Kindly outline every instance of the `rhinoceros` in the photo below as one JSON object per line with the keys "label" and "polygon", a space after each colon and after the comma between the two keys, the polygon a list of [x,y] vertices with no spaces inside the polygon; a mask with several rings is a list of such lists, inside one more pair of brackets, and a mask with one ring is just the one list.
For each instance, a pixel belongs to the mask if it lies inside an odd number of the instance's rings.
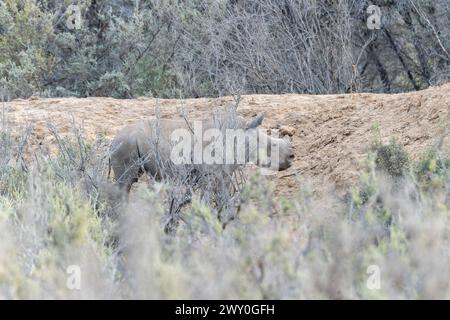
{"label": "rhinoceros", "polygon": [[[128,193],[133,183],[145,172],[157,180],[161,178],[169,163],[173,163],[173,151],[176,146],[174,139],[174,133],[185,132],[188,138],[194,138],[188,143],[194,151],[195,131],[191,123],[186,120],[158,119],[150,119],[140,121],[126,126],[118,132],[111,144],[110,155],[110,166],[113,170],[116,182],[120,188]],[[264,115],[260,115],[247,123],[242,117],[237,117],[232,125],[225,125],[226,129],[241,130],[249,137],[257,137],[257,139],[267,141],[266,145],[258,144],[255,151],[257,155],[256,164],[276,170],[281,171],[290,167],[294,157],[293,147],[288,137],[278,138],[268,135],[264,131],[256,128],[262,123]],[[214,119],[200,120],[202,134],[211,129],[223,130],[224,128]],[[245,154],[243,162],[248,162],[251,158],[250,145],[248,141],[243,146],[244,150],[238,150]],[[278,150],[278,156],[274,164],[270,159],[274,145]],[[207,148],[211,141],[201,141],[201,148]],[[188,163],[188,167],[202,164]],[[188,156],[187,161],[193,158]],[[225,163],[222,165],[231,165]]]}

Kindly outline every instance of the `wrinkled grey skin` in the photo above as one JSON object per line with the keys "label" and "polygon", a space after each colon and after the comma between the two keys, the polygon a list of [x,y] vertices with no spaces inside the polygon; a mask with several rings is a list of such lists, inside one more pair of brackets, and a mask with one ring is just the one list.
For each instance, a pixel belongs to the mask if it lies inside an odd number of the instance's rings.
{"label": "wrinkled grey skin", "polygon": [[[122,190],[129,192],[132,185],[145,171],[157,180],[160,180],[165,166],[170,160],[171,150],[174,144],[171,141],[171,135],[174,130],[183,128],[192,132],[192,126],[187,124],[185,120],[154,119],[136,122],[121,129],[111,143],[111,149],[110,164],[113,170],[116,182]],[[248,134],[252,134],[265,135],[271,144],[279,146],[279,165],[274,169],[282,171],[290,167],[294,156],[292,146],[289,139],[279,139],[268,136],[261,130],[256,129],[262,122],[264,116],[258,116],[250,122],[246,124],[245,120],[239,117],[231,128],[240,128],[245,129]],[[213,120],[202,120],[203,131],[212,128],[218,128],[217,123]],[[264,154],[270,159],[270,150],[258,150],[258,154]],[[266,159],[263,164],[257,163],[261,166],[271,166],[270,161]],[[246,150],[246,158],[248,162],[248,150]]]}

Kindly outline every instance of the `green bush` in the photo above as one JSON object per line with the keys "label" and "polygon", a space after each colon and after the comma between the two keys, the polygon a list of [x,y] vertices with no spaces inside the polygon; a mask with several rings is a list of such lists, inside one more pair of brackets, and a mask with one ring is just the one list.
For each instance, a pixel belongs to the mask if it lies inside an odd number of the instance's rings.
{"label": "green bush", "polygon": [[423,155],[415,166],[414,169],[418,182],[422,187],[428,190],[432,190],[441,188],[445,188],[448,183],[448,177],[450,169],[450,152],[446,152],[441,150],[435,149],[430,149]]}
{"label": "green bush", "polygon": [[409,159],[408,155],[401,144],[397,143],[395,140],[391,140],[389,144],[385,145],[381,144],[377,144],[372,147],[372,150],[375,154],[375,161],[376,169],[381,171],[385,173],[394,179],[398,179],[404,176],[408,172],[409,168]]}

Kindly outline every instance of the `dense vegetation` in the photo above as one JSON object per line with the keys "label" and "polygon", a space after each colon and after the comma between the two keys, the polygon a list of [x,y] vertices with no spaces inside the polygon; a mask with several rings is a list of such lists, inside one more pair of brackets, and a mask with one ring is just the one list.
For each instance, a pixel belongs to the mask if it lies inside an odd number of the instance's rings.
{"label": "dense vegetation", "polygon": [[[357,184],[343,195],[331,194],[314,197],[305,177],[300,177],[292,198],[276,197],[269,178],[240,170],[233,192],[223,187],[220,170],[199,189],[190,188],[191,203],[182,206],[190,181],[179,177],[148,184],[140,180],[127,202],[108,176],[109,141],[100,136],[95,143],[87,143],[75,123],[71,137],[63,137],[49,124],[57,149],[51,153],[45,145],[34,146],[32,158],[28,152],[30,131],[10,127],[4,107],[0,111],[0,298],[228,298],[271,299],[326,298],[450,298],[449,268],[450,226],[450,150],[439,139],[415,162],[395,140],[385,145],[375,136]],[[116,0],[112,1],[0,0],[0,101],[35,96],[108,96],[130,98],[145,95],[164,97],[218,96],[227,94],[276,93],[396,92],[422,89],[450,79],[450,3],[446,0],[355,1],[295,0],[154,0],[148,1]],[[382,9],[381,29],[369,30],[367,8],[372,2]],[[80,270],[79,289],[73,271]]]}
{"label": "dense vegetation", "polygon": [[[0,298],[295,298],[450,298],[448,259],[450,216],[450,152],[437,143],[417,161],[410,161],[402,147],[394,141],[386,145],[375,139],[360,178],[360,182],[342,198],[330,195],[315,199],[304,179],[298,182],[298,190],[292,198],[275,198],[270,180],[263,176],[251,175],[241,183],[240,190],[227,210],[235,212],[234,218],[224,223],[214,200],[195,192],[191,205],[184,206],[176,222],[168,232],[167,225],[172,218],[169,198],[180,189],[168,180],[154,184],[140,183],[131,195],[133,201],[117,202],[111,184],[107,179],[107,153],[102,139],[91,145],[85,143],[76,129],[72,137],[64,139],[55,134],[59,142],[59,151],[54,156],[42,149],[31,164],[24,161],[21,152],[26,141],[26,132],[18,145],[13,143],[7,129],[3,128],[0,134],[0,231],[2,235],[0,246]],[[70,290],[70,268],[74,265],[80,268],[80,290]]]}
{"label": "dense vegetation", "polygon": [[[139,1],[125,0],[104,1],[90,0],[68,1],[42,0],[1,0],[0,8],[0,95],[7,99],[34,95],[49,96],[111,96],[125,98],[147,95],[163,97],[193,97],[243,93],[326,93],[362,91],[395,92],[421,89],[450,79],[450,3],[446,0],[355,1],[351,0],[332,1],[300,0],[196,0],[188,1],[154,0]],[[381,22],[380,29],[369,29],[367,23],[374,13],[366,12],[371,3],[380,6]],[[76,2],[80,16],[68,7]]]}

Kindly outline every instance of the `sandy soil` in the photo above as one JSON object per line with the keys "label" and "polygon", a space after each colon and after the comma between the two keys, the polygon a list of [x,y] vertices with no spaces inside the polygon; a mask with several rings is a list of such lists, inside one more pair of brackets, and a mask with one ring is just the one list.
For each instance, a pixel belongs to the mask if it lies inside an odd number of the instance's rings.
{"label": "sandy soil", "polygon": [[[398,94],[371,94],[309,95],[288,94],[284,95],[250,95],[242,97],[238,110],[243,116],[252,117],[262,112],[266,112],[265,128],[280,128],[292,135],[296,158],[293,167],[274,176],[278,194],[290,194],[298,188],[298,183],[309,180],[316,191],[331,187],[340,190],[356,182],[358,169],[366,156],[368,147],[373,136],[373,125],[379,126],[383,140],[393,137],[404,145],[413,159],[439,139],[443,134],[445,126],[450,123],[450,82],[444,85],[417,92]],[[50,99],[32,98],[26,100],[18,99],[6,104],[6,114],[16,129],[30,122],[34,129],[32,141],[43,144],[53,144],[54,142],[47,129],[47,122],[53,123],[62,134],[71,132],[73,118],[76,123],[83,125],[86,137],[92,141],[99,133],[111,137],[123,126],[134,121],[154,116],[157,106],[163,118],[178,118],[182,107],[187,111],[189,119],[207,118],[215,108],[220,108],[234,103],[231,97],[178,100],[172,99],[141,98],[130,100],[119,100],[111,98],[54,98]],[[443,143],[450,145],[448,134]]]}

